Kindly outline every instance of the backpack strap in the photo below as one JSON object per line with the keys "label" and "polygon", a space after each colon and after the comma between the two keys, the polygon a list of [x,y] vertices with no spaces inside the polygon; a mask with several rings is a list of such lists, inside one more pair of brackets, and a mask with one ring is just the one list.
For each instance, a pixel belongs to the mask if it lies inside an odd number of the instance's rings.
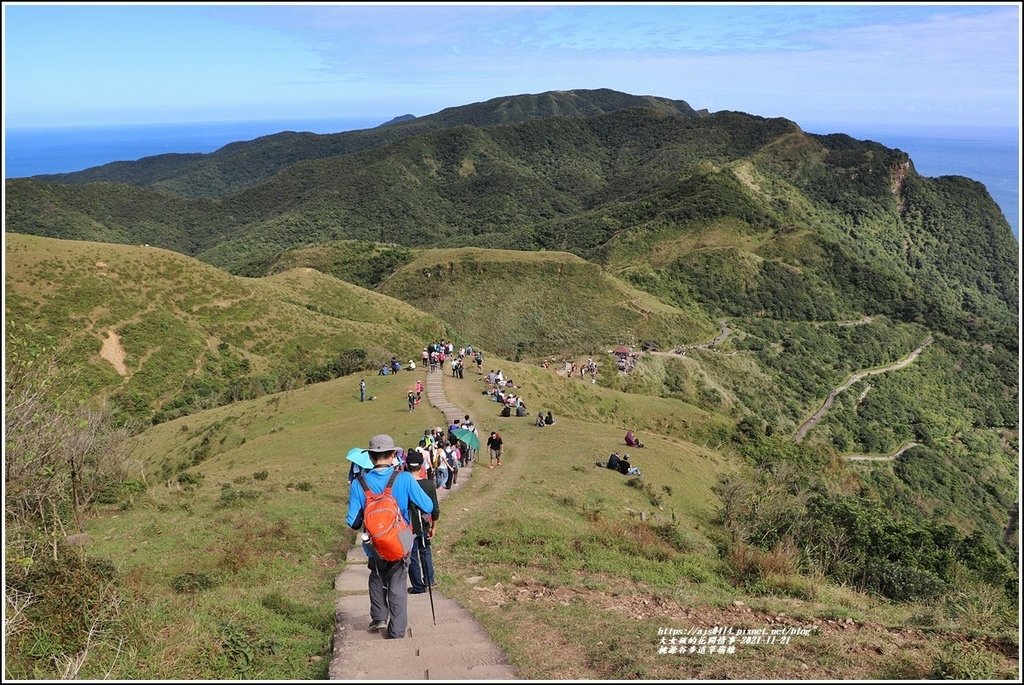
{"label": "backpack strap", "polygon": [[398,470],[394,470],[382,494],[389,495],[395,480],[399,474]]}
{"label": "backpack strap", "polygon": [[[364,494],[368,496],[372,495],[376,496],[378,493],[373,492],[368,486],[362,474],[358,474],[357,478],[364,491]],[[380,495],[385,495],[389,494],[394,482],[399,474],[399,470],[394,470],[385,488]]]}

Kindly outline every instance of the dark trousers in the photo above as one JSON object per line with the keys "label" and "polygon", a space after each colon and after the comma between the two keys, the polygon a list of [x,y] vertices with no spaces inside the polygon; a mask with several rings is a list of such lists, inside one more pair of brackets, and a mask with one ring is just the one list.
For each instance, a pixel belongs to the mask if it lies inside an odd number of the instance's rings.
{"label": "dark trousers", "polygon": [[[432,559],[431,546],[429,540],[424,546],[422,537],[418,536],[414,539],[414,543],[410,559],[409,574],[410,584],[414,593],[426,592],[426,585],[434,585],[434,570]],[[426,577],[424,580],[423,571],[424,564],[426,568]]]}
{"label": "dark trousers", "polygon": [[370,601],[371,621],[389,621],[387,635],[391,638],[405,638],[408,623],[407,610],[407,596],[406,581],[410,556],[398,561],[390,562],[371,557],[367,565],[370,570],[368,589]]}

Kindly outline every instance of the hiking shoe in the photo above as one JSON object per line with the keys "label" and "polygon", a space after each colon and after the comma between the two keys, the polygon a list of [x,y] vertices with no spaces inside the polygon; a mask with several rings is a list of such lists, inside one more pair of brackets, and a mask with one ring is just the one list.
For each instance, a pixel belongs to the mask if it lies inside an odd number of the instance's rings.
{"label": "hiking shoe", "polygon": [[426,589],[422,589],[418,590],[411,587],[409,588],[408,589],[408,594],[420,594],[425,593],[428,591]]}
{"label": "hiking shoe", "polygon": [[368,631],[373,632],[386,629],[388,627],[388,623],[385,619],[380,621],[374,621],[369,624]]}

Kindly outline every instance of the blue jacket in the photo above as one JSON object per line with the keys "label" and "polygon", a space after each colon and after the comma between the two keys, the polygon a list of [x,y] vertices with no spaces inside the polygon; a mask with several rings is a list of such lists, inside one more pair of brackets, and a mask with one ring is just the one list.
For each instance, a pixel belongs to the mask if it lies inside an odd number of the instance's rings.
{"label": "blue jacket", "polygon": [[[409,505],[410,501],[426,514],[432,514],[434,508],[431,500],[409,472],[400,472],[392,487],[392,493],[406,521],[411,524]],[[351,528],[358,529],[362,524],[362,511],[365,505],[366,498],[358,479],[352,481],[350,487],[347,523]],[[370,471],[364,471],[363,475],[368,487],[375,493],[382,493],[395,468],[390,466],[384,469],[375,468]]]}

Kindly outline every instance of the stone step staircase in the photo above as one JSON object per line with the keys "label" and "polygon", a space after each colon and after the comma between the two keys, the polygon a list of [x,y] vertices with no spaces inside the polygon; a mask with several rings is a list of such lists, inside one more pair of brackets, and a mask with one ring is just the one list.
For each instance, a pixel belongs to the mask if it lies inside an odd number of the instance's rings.
{"label": "stone step staircase", "polygon": [[[433,597],[436,625],[431,618],[430,596],[426,593],[407,597],[409,626],[406,638],[399,640],[386,640],[381,632],[370,632],[366,629],[370,621],[367,583],[369,573],[361,547],[357,545],[348,552],[345,569],[336,577],[335,589],[338,594],[335,603],[336,624],[329,675],[330,680],[516,680],[516,675],[507,662],[507,657],[465,609],[434,588]],[[446,400],[443,384],[443,371],[429,372],[425,387],[429,403],[443,413],[447,426],[467,413]],[[473,466],[471,462],[459,470],[458,481],[450,490],[440,489],[437,494],[441,503],[471,478]],[[435,565],[445,562],[435,556]],[[444,510],[442,503],[442,526]]]}

